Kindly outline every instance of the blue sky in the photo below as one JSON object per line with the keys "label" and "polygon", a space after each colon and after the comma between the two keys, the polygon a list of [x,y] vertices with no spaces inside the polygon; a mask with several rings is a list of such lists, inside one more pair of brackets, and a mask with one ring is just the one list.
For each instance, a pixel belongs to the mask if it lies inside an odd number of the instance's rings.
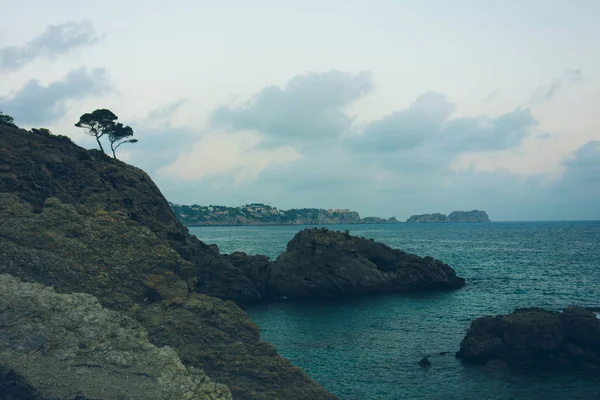
{"label": "blue sky", "polygon": [[181,203],[240,205],[251,202],[269,202],[282,208],[301,207],[352,208],[365,215],[406,218],[412,214],[485,208],[494,220],[600,219],[600,53],[596,50],[600,40],[599,1],[327,1],[236,1],[120,2],[54,1],[51,8],[41,0],[0,1],[0,7],[11,12],[0,14],[0,107],[22,127],[44,127],[69,136],[86,148],[96,143],[73,126],[81,113],[108,107],[135,130],[138,144],[120,147],[121,158],[148,171],[168,199]]}

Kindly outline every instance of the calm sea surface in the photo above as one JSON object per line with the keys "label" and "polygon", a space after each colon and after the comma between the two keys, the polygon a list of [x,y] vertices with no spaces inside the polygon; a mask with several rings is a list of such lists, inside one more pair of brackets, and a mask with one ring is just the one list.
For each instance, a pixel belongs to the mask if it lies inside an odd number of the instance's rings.
{"label": "calm sea surface", "polygon": [[[592,376],[571,376],[524,372],[489,370],[479,367],[465,367],[453,357],[471,321],[480,315],[506,313],[517,307],[536,306],[557,310],[570,305],[600,306],[600,221],[594,222],[565,222],[465,224],[335,225],[330,228],[373,239],[421,256],[430,255],[446,262],[468,281],[468,286],[455,292],[414,295],[390,294],[358,297],[350,300],[322,302],[285,301],[249,307],[245,310],[261,328],[263,339],[274,343],[281,354],[305,370],[312,378],[343,399],[600,399],[600,379]],[[191,232],[206,242],[218,244],[222,253],[237,251],[266,254],[274,258],[285,249],[287,243],[303,226],[268,227],[210,227],[190,228]],[[433,367],[423,370],[417,364],[424,355],[429,355]]]}

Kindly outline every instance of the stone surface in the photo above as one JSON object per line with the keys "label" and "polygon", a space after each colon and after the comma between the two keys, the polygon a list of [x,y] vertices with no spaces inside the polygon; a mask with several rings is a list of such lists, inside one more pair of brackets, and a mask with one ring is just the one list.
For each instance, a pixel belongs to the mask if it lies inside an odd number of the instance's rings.
{"label": "stone surface", "polygon": [[424,258],[393,249],[384,244],[343,233],[324,229],[305,229],[297,234],[289,243],[286,251],[273,263],[268,289],[271,296],[295,298],[312,297],[329,297],[380,292],[398,292],[457,289],[465,285],[464,279],[457,277],[455,271],[449,266],[428,256]]}
{"label": "stone surface", "polygon": [[561,313],[552,312],[537,308],[518,309],[507,315],[480,317],[472,322],[456,356],[467,363],[485,364],[498,359],[510,365],[530,365],[542,367],[553,366],[568,369],[575,367],[585,367],[600,368],[600,320],[590,311],[575,307],[566,309]]}
{"label": "stone surface", "polygon": [[69,398],[144,399],[200,399],[227,400],[233,398],[226,386],[213,383],[201,369],[185,368],[174,350],[169,347],[158,348],[149,342],[147,332],[138,322],[115,311],[104,309],[93,296],[81,293],[58,294],[51,287],[23,282],[7,274],[1,274],[0,279],[0,300],[2,307],[0,314],[0,364],[4,370],[9,369],[39,395],[52,398]]}

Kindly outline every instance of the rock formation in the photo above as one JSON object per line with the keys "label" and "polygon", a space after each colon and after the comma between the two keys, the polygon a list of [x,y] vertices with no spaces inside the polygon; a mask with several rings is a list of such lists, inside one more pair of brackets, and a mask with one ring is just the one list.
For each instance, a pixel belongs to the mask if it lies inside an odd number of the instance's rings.
{"label": "rock formation", "polygon": [[291,298],[316,297],[329,297],[379,292],[399,292],[456,289],[465,285],[464,279],[457,277],[455,271],[449,266],[428,256],[424,258],[393,249],[384,244],[338,232],[325,229],[305,229],[297,234],[289,243],[285,252],[281,254],[272,267],[269,284],[269,290],[272,296],[283,296]]}
{"label": "rock formation", "polygon": [[193,236],[178,221],[160,191],[143,171],[95,151],[86,151],[64,138],[0,126],[0,273],[7,273],[26,281],[53,285],[58,293],[84,292],[96,296],[102,306],[119,311],[143,324],[152,344],[172,347],[187,366],[203,369],[216,383],[227,384],[235,399],[331,399],[335,398],[288,361],[279,356],[272,345],[261,341],[258,329],[235,303],[220,299],[232,299],[239,302],[260,300],[262,295],[253,279],[261,279],[260,262],[243,263],[234,256],[229,257],[235,264]]}
{"label": "rock formation", "polygon": [[[149,342],[147,332],[138,322],[115,311],[104,309],[94,296],[82,293],[58,294],[52,288],[39,284],[25,283],[7,274],[0,274],[0,363],[5,371],[9,370],[32,388],[36,396],[50,398],[89,398],[157,400],[170,399],[226,400],[233,399],[227,386],[213,383],[202,370],[184,367],[174,349],[167,347],[159,348]],[[15,388],[4,387],[7,392]],[[7,380],[7,372],[1,379]]]}
{"label": "rock formation", "polygon": [[446,222],[447,215],[438,213],[431,214],[413,215],[407,219],[406,223],[441,223]]}
{"label": "rock formation", "polygon": [[407,219],[406,223],[447,223],[470,222],[491,222],[486,212],[478,210],[474,210],[470,211],[453,211],[447,217],[445,214],[437,213],[431,214],[413,215]]}
{"label": "rock formation", "polygon": [[565,309],[562,313],[548,311],[538,308],[517,309],[509,315],[486,316],[475,319],[471,324],[456,356],[466,363],[484,364],[499,359],[509,365],[527,365],[541,367],[557,367],[569,370],[574,367],[583,367],[600,368],[600,321],[592,311],[573,307]]}
{"label": "rock formation", "polygon": [[470,211],[454,211],[449,214],[445,222],[451,223],[458,222],[490,222],[489,217],[485,211],[477,210]]}

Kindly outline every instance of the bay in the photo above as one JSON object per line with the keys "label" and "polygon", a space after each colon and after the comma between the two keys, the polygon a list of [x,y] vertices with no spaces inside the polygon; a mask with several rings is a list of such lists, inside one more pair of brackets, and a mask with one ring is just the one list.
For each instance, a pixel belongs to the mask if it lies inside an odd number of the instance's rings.
{"label": "bay", "polygon": [[[572,305],[595,307],[600,306],[600,221],[585,222],[531,222],[468,224],[334,225],[329,228],[372,239],[421,256],[430,255],[446,262],[467,280],[467,286],[459,291],[413,295],[399,294],[371,295],[336,301],[282,301],[246,307],[246,311],[261,329],[263,339],[275,344],[281,354],[306,371],[312,378],[343,399],[474,399],[484,396],[490,399],[600,399],[600,378],[578,374],[572,375],[466,367],[454,358],[471,320],[479,316],[511,312],[514,308],[536,306],[556,310]],[[207,243],[217,243],[222,253],[244,251],[250,254],[265,254],[273,258],[285,250],[287,243],[304,226],[246,226],[242,227],[190,227],[191,232]],[[419,368],[418,361],[428,355],[433,365],[428,369]]]}

